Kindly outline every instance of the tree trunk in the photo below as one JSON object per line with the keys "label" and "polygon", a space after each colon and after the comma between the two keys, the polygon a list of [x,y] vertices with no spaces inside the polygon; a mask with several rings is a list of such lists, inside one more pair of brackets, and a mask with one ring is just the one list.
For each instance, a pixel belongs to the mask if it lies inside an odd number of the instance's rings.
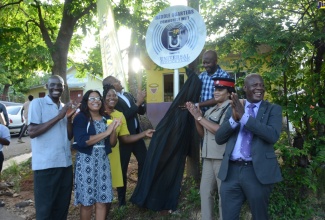
{"label": "tree trunk", "polygon": [[[314,82],[318,84],[316,91],[317,91],[316,96],[317,98],[318,96],[318,104],[320,108],[324,108],[325,107],[323,95],[323,90],[320,88],[324,88],[322,85],[321,74],[322,76],[322,72],[323,66],[322,68],[323,63],[323,59],[325,52],[325,43],[324,39],[320,39],[322,40],[317,40],[315,43],[316,52],[316,56],[314,60],[315,64],[315,78]],[[318,122],[317,127],[317,136],[319,137],[323,137],[325,133],[325,127],[324,123]],[[312,146],[311,152],[313,156],[315,156],[317,151],[317,146]],[[319,142],[323,142],[321,138]]]}
{"label": "tree trunk", "polygon": [[1,100],[4,101],[10,101],[9,96],[9,89],[10,85],[9,84],[5,84],[4,86],[3,93],[1,96]]}
{"label": "tree trunk", "polygon": [[52,75],[58,75],[62,77],[64,81],[65,87],[64,91],[62,95],[61,100],[65,103],[69,102],[70,100],[70,94],[68,85],[66,77],[67,63],[69,47],[71,39],[72,39],[74,27],[75,23],[72,17],[69,17],[65,19],[65,23],[62,22],[60,30],[57,39],[55,43],[51,49],[51,53],[52,59],[54,63],[52,69]]}

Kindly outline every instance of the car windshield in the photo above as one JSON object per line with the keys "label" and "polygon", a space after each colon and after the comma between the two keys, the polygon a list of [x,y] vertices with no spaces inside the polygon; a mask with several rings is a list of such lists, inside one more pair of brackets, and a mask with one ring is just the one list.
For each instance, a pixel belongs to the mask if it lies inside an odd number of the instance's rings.
{"label": "car windshield", "polygon": [[10,106],[6,108],[8,109],[7,110],[8,114],[13,115],[17,115],[18,114],[21,107],[19,106]]}

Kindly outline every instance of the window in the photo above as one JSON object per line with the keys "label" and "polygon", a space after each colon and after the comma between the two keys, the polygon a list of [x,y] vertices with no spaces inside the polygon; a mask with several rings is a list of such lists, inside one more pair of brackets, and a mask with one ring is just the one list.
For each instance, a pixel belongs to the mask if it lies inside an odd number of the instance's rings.
{"label": "window", "polygon": [[[164,77],[164,102],[172,102],[174,98],[173,96],[174,92],[173,79],[174,75],[172,74],[166,74],[162,77]],[[184,84],[184,73],[180,73],[179,76],[179,89],[181,89]]]}

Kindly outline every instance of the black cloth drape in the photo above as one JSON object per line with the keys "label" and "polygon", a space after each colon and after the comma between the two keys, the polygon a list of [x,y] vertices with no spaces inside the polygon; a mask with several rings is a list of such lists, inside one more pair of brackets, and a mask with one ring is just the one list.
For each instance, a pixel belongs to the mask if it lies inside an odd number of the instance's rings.
{"label": "black cloth drape", "polygon": [[191,145],[194,145],[194,138],[196,130],[194,120],[187,109],[183,109],[179,107],[184,105],[187,101],[198,102],[201,90],[201,82],[197,75],[187,69],[188,78],[163,118],[156,127],[156,131],[153,136],[148,149],[143,171],[130,201],[136,205],[156,211],[165,210],[176,210],[185,166],[186,156],[190,153]]}

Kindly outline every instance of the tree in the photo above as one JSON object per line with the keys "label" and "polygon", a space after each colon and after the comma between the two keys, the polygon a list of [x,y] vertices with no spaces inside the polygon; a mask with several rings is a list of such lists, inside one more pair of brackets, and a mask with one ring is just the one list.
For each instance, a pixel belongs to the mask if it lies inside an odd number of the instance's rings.
{"label": "tree", "polygon": [[21,15],[18,15],[14,9],[4,6],[0,6],[0,20],[1,24],[0,31],[0,58],[1,56],[0,64],[1,82],[4,86],[3,94],[2,98],[8,100],[9,95],[8,92],[10,87],[15,91],[24,92],[28,89],[28,85],[25,83],[26,79],[30,77],[34,70],[41,68],[45,70],[49,67],[44,60],[48,60],[49,57],[45,48],[39,45],[28,43],[29,38],[27,38],[24,31],[20,25]]}
{"label": "tree", "polygon": [[[94,0],[81,1],[71,0],[65,0],[63,4],[59,0],[47,1],[30,0],[28,1],[18,1],[16,2],[8,0],[2,4],[2,9],[6,8],[9,16],[16,18],[12,20],[12,22],[17,21],[20,29],[24,31],[26,39],[36,46],[45,47],[52,60],[46,60],[50,62],[52,73],[62,76],[66,84],[66,73],[69,49],[71,49],[71,42],[75,29],[82,28],[85,32],[87,28],[94,23],[93,17],[96,11],[96,1]],[[69,100],[68,87],[63,96],[63,101]],[[76,46],[80,46],[80,37],[76,36],[74,42]],[[42,42],[39,41],[39,36],[41,36]]]}

